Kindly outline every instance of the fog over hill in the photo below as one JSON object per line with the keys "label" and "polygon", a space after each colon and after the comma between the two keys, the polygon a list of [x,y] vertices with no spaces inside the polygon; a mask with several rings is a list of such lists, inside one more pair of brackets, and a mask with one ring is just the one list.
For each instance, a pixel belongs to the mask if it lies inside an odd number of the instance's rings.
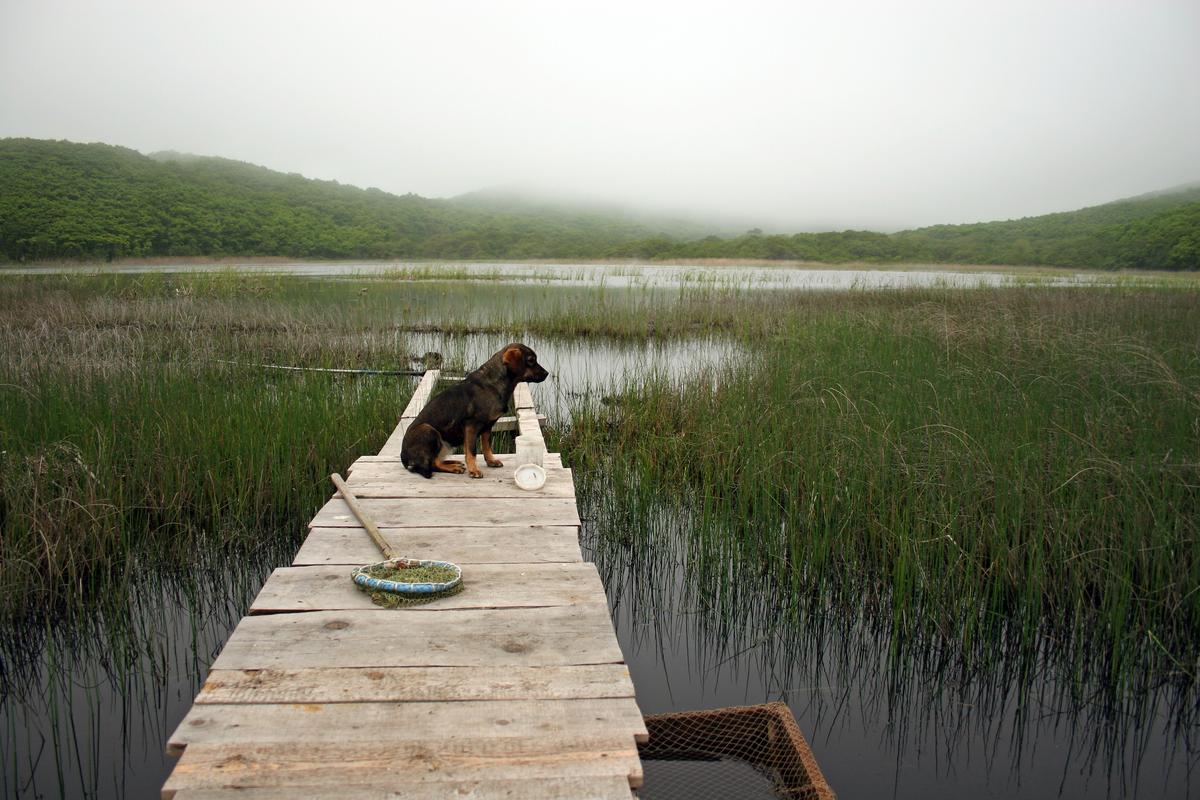
{"label": "fog over hill", "polygon": [[1089,206],[1200,176],[1199,3],[1194,1],[1014,0],[1004,3],[863,0],[851,3],[716,0],[702,3],[522,0],[506,3],[324,2],[204,2],[46,0],[0,3],[0,136],[114,142],[143,151],[210,153],[324,180],[428,197],[456,197],[486,187],[521,187],[527,191],[596,199],[666,217],[787,233],[853,229],[893,231],[937,224],[1024,217]]}

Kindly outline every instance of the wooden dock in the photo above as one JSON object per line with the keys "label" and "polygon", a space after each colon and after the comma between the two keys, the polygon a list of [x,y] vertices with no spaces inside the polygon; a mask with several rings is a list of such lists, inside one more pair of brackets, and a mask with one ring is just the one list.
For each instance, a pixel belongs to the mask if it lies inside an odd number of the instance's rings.
{"label": "wooden dock", "polygon": [[[533,493],[514,486],[512,457],[480,479],[441,473],[428,480],[407,472],[398,460],[403,433],[430,396],[439,372],[427,372],[380,455],[360,458],[353,466],[347,483],[393,547],[404,556],[449,560],[463,567],[465,590],[429,604],[393,610],[381,609],[351,583],[351,569],[383,558],[342,500],[335,496],[317,514],[292,566],[275,570],[223,648],[193,706],[168,742],[168,752],[181,757],[162,790],[163,798],[214,800],[238,797],[491,798],[628,799],[643,777],[636,744],[647,736],[597,571],[582,559],[572,474],[557,454],[546,454],[547,485]],[[529,388],[520,383],[514,396],[515,424],[522,434],[542,435]]]}

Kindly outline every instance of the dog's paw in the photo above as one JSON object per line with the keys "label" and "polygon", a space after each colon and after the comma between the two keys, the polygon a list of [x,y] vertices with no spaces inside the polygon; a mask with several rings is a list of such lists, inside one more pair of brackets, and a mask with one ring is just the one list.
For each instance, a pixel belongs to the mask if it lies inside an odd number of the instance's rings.
{"label": "dog's paw", "polygon": [[470,468],[467,470],[471,478],[483,478],[483,473],[477,468]]}
{"label": "dog's paw", "polygon": [[464,473],[467,469],[465,465],[459,462],[448,462],[449,471],[458,474]]}
{"label": "dog's paw", "polygon": [[503,466],[503,462],[495,458],[490,459],[486,459],[486,462],[489,467],[496,468]]}

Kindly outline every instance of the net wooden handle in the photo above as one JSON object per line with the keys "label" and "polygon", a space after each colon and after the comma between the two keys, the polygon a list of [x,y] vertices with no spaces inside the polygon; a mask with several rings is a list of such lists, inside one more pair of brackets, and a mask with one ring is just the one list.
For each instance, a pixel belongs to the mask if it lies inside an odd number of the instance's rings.
{"label": "net wooden handle", "polygon": [[391,548],[385,540],[376,525],[366,514],[359,505],[357,499],[338,473],[332,473],[331,479],[337,488],[343,499],[359,522],[366,530],[382,553],[385,559],[394,561],[395,557]]}

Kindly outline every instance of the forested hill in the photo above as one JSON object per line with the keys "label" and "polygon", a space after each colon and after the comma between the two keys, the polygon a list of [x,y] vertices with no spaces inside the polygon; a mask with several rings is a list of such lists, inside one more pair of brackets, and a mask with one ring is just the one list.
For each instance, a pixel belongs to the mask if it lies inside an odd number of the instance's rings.
{"label": "forested hill", "polygon": [[611,207],[532,202],[501,193],[476,193],[449,201],[397,195],[286,174],[236,161],[171,153],[148,156],[119,146],[7,138],[0,141],[0,260],[105,259],[153,256],[282,256],[300,258],[755,258],[839,262],[1018,264],[1110,268],[1200,269],[1200,183],[1080,210],[1001,222],[936,226],[889,234],[860,231],[767,235],[755,231],[728,239],[709,234],[695,223],[636,217]]}
{"label": "forested hill", "polygon": [[148,156],[117,146],[25,139],[0,139],[0,257],[16,260],[68,258],[106,259],[145,256],[275,255],[316,258],[380,258],[403,257],[472,258],[586,257],[604,254],[615,246],[657,236],[679,236],[688,232],[610,215],[570,209],[504,213],[495,208],[408,195],[401,196],[288,174],[236,161],[171,153]]}
{"label": "forested hill", "polygon": [[654,253],[660,257],[683,258],[711,257],[789,259],[835,262],[957,263],[995,265],[1034,265],[1076,267],[1181,270],[1200,270],[1200,184],[1192,184],[1084,209],[1015,220],[959,225],[939,225],[891,234],[856,231],[769,236],[753,233],[730,239],[711,238],[685,243],[661,243]]}

